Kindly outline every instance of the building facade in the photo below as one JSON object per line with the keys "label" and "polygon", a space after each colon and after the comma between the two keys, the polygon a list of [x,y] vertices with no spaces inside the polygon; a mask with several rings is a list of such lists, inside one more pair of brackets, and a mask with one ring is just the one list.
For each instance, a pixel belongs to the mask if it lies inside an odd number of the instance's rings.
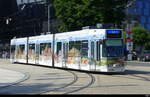
{"label": "building facade", "polygon": [[126,10],[128,15],[132,21],[134,21],[138,22],[139,25],[143,27],[149,31],[150,31],[150,0],[135,0],[135,2]]}
{"label": "building facade", "polygon": [[[56,29],[56,27],[54,27],[54,23],[56,23],[56,19],[53,6],[52,5],[48,11],[48,8],[47,0],[17,0],[18,8],[20,11],[18,15],[17,14],[18,20],[16,27],[17,27],[16,32],[18,36],[16,37],[23,37],[30,36],[41,35],[39,34],[48,32],[48,12],[49,10],[50,12],[50,17],[49,19],[50,19],[49,23],[50,21],[50,25],[49,27],[51,32],[57,32]],[[52,2],[48,2],[50,3],[51,6],[52,4]],[[52,0],[48,0],[50,1]]]}

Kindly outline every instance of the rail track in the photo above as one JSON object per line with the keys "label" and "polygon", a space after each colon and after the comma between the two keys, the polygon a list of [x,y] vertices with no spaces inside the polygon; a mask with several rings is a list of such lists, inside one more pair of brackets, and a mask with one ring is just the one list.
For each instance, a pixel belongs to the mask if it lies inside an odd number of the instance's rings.
{"label": "rail track", "polygon": [[[63,82],[61,86],[60,84],[61,78],[59,82],[59,80],[53,80],[53,82],[50,80],[49,79],[49,84],[47,79],[47,85],[48,83],[47,88],[46,90],[37,91],[32,93],[30,92],[24,92],[23,86],[22,88],[19,87],[25,85],[26,83],[31,84],[35,84],[33,83],[28,83],[30,82],[34,82],[35,78],[31,78],[34,76],[30,74],[31,73],[26,74],[26,76],[21,80],[9,85],[5,87],[0,88],[0,94],[41,94],[39,95],[48,94],[72,94],[80,91],[89,87],[93,84],[94,84],[95,80],[95,77],[91,74],[87,72],[83,72],[70,70],[60,69],[61,70],[67,73],[68,74],[71,81],[67,82],[67,79],[65,83]],[[20,88],[18,92],[16,91],[17,92],[13,92],[11,91],[17,88],[18,87]],[[54,86],[52,87],[50,83],[55,83],[56,86]],[[59,79],[60,76],[54,76],[58,79]],[[39,66],[37,67],[45,68],[47,67],[43,67]],[[57,87],[57,82],[59,84]],[[36,79],[39,79],[37,76]],[[32,88],[33,90],[35,89],[33,88]],[[35,67],[37,66],[32,66]],[[66,80],[61,80],[64,81]],[[48,77],[50,78],[50,76]],[[61,77],[63,77],[62,75]],[[35,88],[37,88],[36,86]],[[2,91],[3,90],[5,91]]]}
{"label": "rail track", "polygon": [[[87,88],[91,86],[93,83],[94,85],[95,79],[95,78],[92,74],[88,73],[85,72],[85,73],[73,71],[67,71],[73,74],[74,78],[74,80],[70,83],[62,87],[58,88],[48,91],[46,91],[40,94],[72,94]],[[84,82],[81,81],[85,80],[84,81]],[[88,81],[88,82],[85,81],[89,80]],[[85,78],[84,76],[85,74]]]}

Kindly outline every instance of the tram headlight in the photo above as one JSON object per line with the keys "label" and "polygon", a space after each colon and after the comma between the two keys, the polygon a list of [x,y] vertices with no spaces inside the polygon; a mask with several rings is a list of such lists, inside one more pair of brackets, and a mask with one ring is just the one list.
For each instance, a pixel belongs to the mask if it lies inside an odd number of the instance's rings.
{"label": "tram headlight", "polygon": [[113,64],[112,68],[113,67],[114,68],[118,68],[122,66],[121,64]]}
{"label": "tram headlight", "polygon": [[117,67],[119,65],[117,64],[113,64],[113,67]]}

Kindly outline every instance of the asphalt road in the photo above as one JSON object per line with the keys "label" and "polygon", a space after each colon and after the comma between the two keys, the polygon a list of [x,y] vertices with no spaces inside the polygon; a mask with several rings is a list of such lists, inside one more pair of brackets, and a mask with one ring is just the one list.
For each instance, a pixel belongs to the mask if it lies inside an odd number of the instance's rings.
{"label": "asphalt road", "polygon": [[30,77],[22,82],[15,84],[5,88],[0,88],[0,94],[42,94],[40,95],[47,94],[145,94],[150,94],[150,63],[128,62],[128,64],[124,73],[118,74],[111,74],[97,73],[95,74],[91,73],[74,71],[58,69],[50,68],[35,66],[19,64],[12,64],[8,61],[4,60],[0,60],[0,68],[12,70],[20,72],[27,74],[29,74]]}

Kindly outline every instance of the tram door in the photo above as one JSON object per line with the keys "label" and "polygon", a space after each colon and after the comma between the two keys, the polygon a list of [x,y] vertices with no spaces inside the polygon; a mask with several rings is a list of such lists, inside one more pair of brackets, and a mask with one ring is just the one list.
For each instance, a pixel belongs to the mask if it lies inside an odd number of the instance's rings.
{"label": "tram door", "polygon": [[96,42],[95,41],[91,41],[91,46],[90,51],[91,49],[90,54],[90,65],[89,63],[90,67],[91,72],[92,71],[96,70]]}
{"label": "tram door", "polygon": [[67,43],[63,43],[63,54],[62,67],[66,67],[67,66],[68,54],[69,44]]}
{"label": "tram door", "polygon": [[40,48],[40,44],[36,44],[36,53],[35,64],[39,64],[39,60]]}
{"label": "tram door", "polygon": [[99,63],[100,65],[101,59],[101,41],[97,40],[96,41],[92,41],[91,44],[91,52],[90,56],[91,54],[90,59],[91,62],[90,63],[90,70],[93,71],[93,70],[96,71],[96,67]]}
{"label": "tram door", "polygon": [[99,41],[96,41],[96,64],[99,65],[101,64],[101,47],[102,43],[101,40],[97,40]]}

